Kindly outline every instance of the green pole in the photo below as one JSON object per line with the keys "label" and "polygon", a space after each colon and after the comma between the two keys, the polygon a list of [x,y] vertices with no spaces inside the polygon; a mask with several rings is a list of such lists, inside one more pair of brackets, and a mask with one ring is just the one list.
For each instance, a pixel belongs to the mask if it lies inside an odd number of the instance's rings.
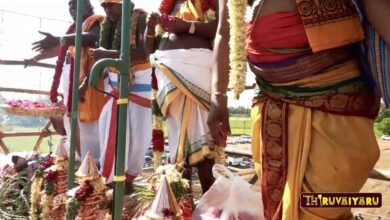
{"label": "green pole", "polygon": [[72,103],[71,118],[71,126],[70,149],[70,153],[68,175],[68,189],[72,189],[74,187],[75,161],[76,136],[77,132],[78,112],[78,96],[79,78],[80,64],[81,46],[82,40],[81,36],[82,32],[82,20],[84,12],[84,0],[78,0],[77,3],[76,31],[76,38],[75,45],[76,49],[75,58],[73,78]]}
{"label": "green pole", "polygon": [[120,96],[118,101],[123,100],[127,100],[124,103],[118,102],[119,106],[118,111],[118,122],[117,126],[118,130],[117,136],[116,157],[115,172],[115,176],[123,178],[121,180],[115,182],[114,195],[114,205],[113,220],[121,220],[122,206],[122,200],[124,189],[125,184],[124,180],[125,175],[124,170],[125,165],[126,143],[126,136],[128,101],[128,96],[129,90],[128,85],[129,79],[128,75],[130,67],[130,58],[129,54],[130,48],[130,33],[129,29],[131,24],[130,23],[130,17],[131,15],[130,10],[132,11],[134,5],[130,5],[130,0],[124,0],[122,7],[122,27],[120,63],[119,69],[120,73],[119,86],[119,92]]}
{"label": "green pole", "polygon": [[118,68],[120,72],[119,77],[119,96],[118,103],[119,107],[118,110],[116,151],[115,170],[114,183],[115,181],[114,194],[114,203],[113,220],[120,220],[122,211],[122,201],[125,183],[125,173],[124,171],[126,147],[127,113],[128,105],[128,94],[129,90],[128,85],[129,78],[128,75],[130,67],[130,45],[129,41],[130,37],[130,29],[131,25],[130,21],[131,15],[130,11],[132,11],[134,6],[130,0],[124,0],[122,6],[122,25],[121,48],[121,52],[119,60],[117,59],[103,59],[99,61],[92,67],[90,80],[89,81],[89,85],[96,87],[97,83],[99,80],[99,74],[105,66],[110,66]]}

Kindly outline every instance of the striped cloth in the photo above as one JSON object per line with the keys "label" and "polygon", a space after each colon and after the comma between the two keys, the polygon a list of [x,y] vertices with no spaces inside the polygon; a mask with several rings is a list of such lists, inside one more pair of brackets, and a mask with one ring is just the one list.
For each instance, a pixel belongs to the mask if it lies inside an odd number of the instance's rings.
{"label": "striped cloth", "polygon": [[359,14],[361,20],[363,24],[365,32],[365,40],[361,42],[361,60],[366,73],[374,82],[375,91],[380,94],[387,108],[390,106],[390,76],[389,78],[390,70],[390,50],[388,46],[383,39],[375,30],[369,23],[365,14],[360,0],[353,0]]}

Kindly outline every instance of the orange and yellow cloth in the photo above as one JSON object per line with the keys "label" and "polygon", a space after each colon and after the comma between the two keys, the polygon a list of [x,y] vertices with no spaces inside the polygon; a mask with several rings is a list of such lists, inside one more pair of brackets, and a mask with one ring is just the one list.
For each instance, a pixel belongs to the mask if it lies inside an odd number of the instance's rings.
{"label": "orange and yellow cloth", "polygon": [[[96,121],[99,117],[104,104],[104,94],[98,91],[92,87],[88,86],[87,90],[86,90],[84,98],[85,102],[79,102],[79,118],[81,122],[91,122]],[[88,75],[90,71],[95,62],[95,60],[91,57],[88,54],[89,47],[81,47],[81,54],[79,79],[80,85]],[[99,25],[104,21],[104,17],[99,15],[94,15],[89,17],[83,22],[82,31],[87,33],[98,21]],[[72,46],[68,48],[70,53],[73,58],[75,57],[75,48],[76,47]],[[103,80],[101,79],[98,83],[97,87],[102,88],[103,86]]]}
{"label": "orange and yellow cloth", "polygon": [[[252,149],[256,172],[261,180],[265,219],[270,220],[303,220],[354,219],[349,208],[328,209],[301,208],[299,202],[301,192],[358,192],[366,181],[379,156],[379,150],[373,130],[373,120],[378,113],[380,101],[364,80],[358,61],[354,53],[354,44],[364,39],[364,33],[352,1],[316,0],[311,1],[297,0],[299,13],[277,14],[267,15],[268,35],[260,30],[265,27],[254,26],[248,41],[258,43],[247,46],[251,53],[250,64],[256,75],[256,79],[263,96],[255,97],[252,112]],[[280,17],[295,21],[294,15],[302,18],[302,25],[292,21],[295,26],[283,26]],[[283,35],[274,34],[276,26]],[[262,51],[268,51],[268,57],[262,57]],[[307,45],[309,50],[298,51]],[[283,43],[282,47],[273,47],[279,43]],[[289,27],[294,31],[284,31]],[[294,39],[293,33],[300,38]]]}
{"label": "orange and yellow cloth", "polygon": [[315,0],[311,1],[303,0],[296,0],[298,10],[301,16],[308,39],[313,52],[317,52],[358,42],[364,40],[364,31],[356,9],[351,0],[342,1],[328,0]]}

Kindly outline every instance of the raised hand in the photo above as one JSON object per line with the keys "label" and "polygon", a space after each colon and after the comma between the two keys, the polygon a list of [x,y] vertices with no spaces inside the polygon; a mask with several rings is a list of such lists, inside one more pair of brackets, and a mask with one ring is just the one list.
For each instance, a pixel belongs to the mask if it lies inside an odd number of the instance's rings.
{"label": "raised hand", "polygon": [[51,34],[46,32],[38,31],[41,34],[45,36],[45,38],[36,42],[32,43],[32,50],[34,50],[38,52],[42,52],[50,49],[60,44],[59,39],[59,37],[54,36]]}
{"label": "raised hand", "polygon": [[160,14],[156,12],[153,12],[149,14],[147,18],[146,25],[147,23],[147,33],[152,34],[156,33],[155,32],[155,27],[159,22],[160,18]]}

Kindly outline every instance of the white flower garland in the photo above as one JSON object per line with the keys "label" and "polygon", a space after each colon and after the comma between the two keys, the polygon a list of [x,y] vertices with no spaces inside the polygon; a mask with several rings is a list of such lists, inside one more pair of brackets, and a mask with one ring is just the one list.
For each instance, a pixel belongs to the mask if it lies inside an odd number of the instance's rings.
{"label": "white flower garland", "polygon": [[229,87],[232,88],[236,99],[238,99],[240,94],[245,90],[245,86],[247,67],[247,55],[245,47],[246,47],[246,30],[245,19],[247,0],[229,0],[227,5],[230,18],[229,20],[230,26],[230,42],[229,40],[230,50],[229,58],[230,60],[230,74]]}
{"label": "white flower garland", "polygon": [[37,220],[39,219],[37,214],[39,207],[40,190],[42,185],[43,179],[42,177],[34,177],[33,180],[31,187],[31,195],[30,199],[31,203],[30,214],[30,219],[33,220]]}

